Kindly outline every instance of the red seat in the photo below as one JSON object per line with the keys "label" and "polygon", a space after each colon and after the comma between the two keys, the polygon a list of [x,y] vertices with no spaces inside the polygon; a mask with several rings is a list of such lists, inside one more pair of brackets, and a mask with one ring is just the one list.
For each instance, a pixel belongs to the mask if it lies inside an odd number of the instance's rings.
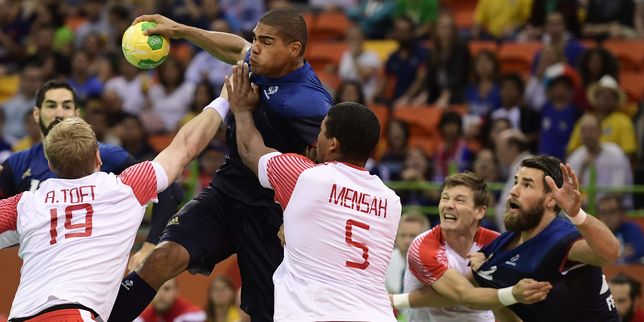
{"label": "red seat", "polygon": [[329,65],[336,68],[339,64],[343,53],[346,51],[347,47],[346,43],[342,42],[316,42],[309,45],[305,56],[308,61],[316,72],[320,72]]}
{"label": "red seat", "polygon": [[644,58],[644,42],[640,41],[612,40],[608,40],[603,43],[603,47],[610,51],[614,55],[615,55],[619,62],[619,67],[620,71],[637,71],[641,69]]}
{"label": "red seat", "polygon": [[634,72],[623,72],[620,76],[620,85],[626,93],[628,97],[629,101],[637,103],[637,102],[641,101],[644,96],[644,74],[638,72]]}
{"label": "red seat", "polygon": [[530,71],[533,58],[535,54],[542,46],[542,44],[538,42],[528,42],[524,43],[505,43],[501,45],[498,55],[502,73],[511,73],[511,72],[524,74]]}
{"label": "red seat", "polygon": [[352,23],[342,11],[323,11],[318,15],[314,25],[310,33],[311,37],[311,41],[317,41],[340,40],[344,39],[345,31],[351,27]]}
{"label": "red seat", "polygon": [[402,106],[395,109],[393,113],[393,117],[408,123],[410,131],[410,146],[416,146],[420,147],[426,152],[428,156],[432,156],[440,143],[440,136],[438,130],[438,124],[444,110],[432,106],[426,105],[427,106],[411,107]]}
{"label": "red seat", "polygon": [[468,43],[468,44],[471,56],[473,57],[477,55],[480,51],[485,50],[489,50],[496,53],[498,49],[497,43],[493,41],[481,41],[473,40]]}

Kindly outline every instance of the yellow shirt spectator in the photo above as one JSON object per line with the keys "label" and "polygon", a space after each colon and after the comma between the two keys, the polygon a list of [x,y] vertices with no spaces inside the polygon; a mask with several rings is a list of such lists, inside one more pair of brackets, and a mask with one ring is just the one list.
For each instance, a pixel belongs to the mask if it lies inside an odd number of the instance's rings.
{"label": "yellow shirt spectator", "polygon": [[[623,151],[626,155],[634,155],[637,151],[637,146],[635,130],[631,119],[623,113],[619,111],[614,111],[603,119],[601,122],[601,132],[600,142],[611,142],[617,144]],[[576,123],[567,147],[567,153],[568,155],[581,146],[580,129],[579,122]]]}
{"label": "yellow shirt spectator", "polygon": [[532,6],[532,0],[479,0],[474,13],[474,22],[478,25],[484,28],[492,35],[497,38],[501,38],[526,22],[530,15]]}

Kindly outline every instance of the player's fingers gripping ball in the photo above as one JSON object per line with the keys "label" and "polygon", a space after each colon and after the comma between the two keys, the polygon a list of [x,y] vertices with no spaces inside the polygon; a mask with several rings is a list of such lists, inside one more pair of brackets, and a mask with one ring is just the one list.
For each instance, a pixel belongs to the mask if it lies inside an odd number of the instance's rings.
{"label": "player's fingers gripping ball", "polygon": [[143,21],[131,26],[124,32],[122,40],[122,50],[125,57],[129,63],[141,69],[153,69],[160,65],[168,56],[170,48],[170,42],[168,38],[160,35],[154,35],[146,36],[144,33],[145,30],[156,27],[157,23],[148,21]]}

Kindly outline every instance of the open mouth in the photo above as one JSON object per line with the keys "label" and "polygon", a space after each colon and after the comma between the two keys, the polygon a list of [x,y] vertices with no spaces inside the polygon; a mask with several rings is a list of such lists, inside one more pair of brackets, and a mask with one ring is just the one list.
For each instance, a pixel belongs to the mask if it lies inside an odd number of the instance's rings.
{"label": "open mouth", "polygon": [[444,214],[443,217],[445,220],[446,221],[457,221],[457,217],[451,214]]}
{"label": "open mouth", "polygon": [[521,205],[515,200],[511,199],[509,200],[507,205],[509,210],[519,210],[521,209]]}

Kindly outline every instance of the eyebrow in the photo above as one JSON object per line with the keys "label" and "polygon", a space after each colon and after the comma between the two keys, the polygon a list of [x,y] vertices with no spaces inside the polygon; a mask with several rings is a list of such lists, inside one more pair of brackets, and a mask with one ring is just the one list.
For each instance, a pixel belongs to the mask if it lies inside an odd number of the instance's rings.
{"label": "eyebrow", "polygon": [[519,176],[515,176],[515,182],[524,181],[532,183],[534,183],[534,180],[532,178],[526,177],[522,177],[520,181],[518,177]]}
{"label": "eyebrow", "polygon": [[[59,102],[54,100],[48,99],[43,103],[57,103]],[[66,100],[62,102],[63,104],[66,103],[73,103],[73,100]]]}

